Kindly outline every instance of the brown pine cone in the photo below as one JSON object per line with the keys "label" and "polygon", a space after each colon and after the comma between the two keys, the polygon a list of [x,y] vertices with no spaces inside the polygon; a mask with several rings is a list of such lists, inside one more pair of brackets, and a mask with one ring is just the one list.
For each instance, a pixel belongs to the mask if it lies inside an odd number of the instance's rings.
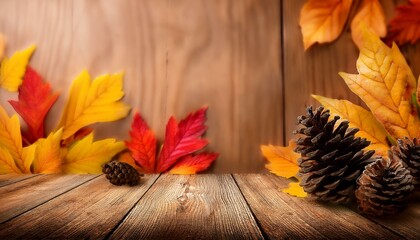
{"label": "brown pine cone", "polygon": [[110,161],[112,162],[107,163],[103,166],[102,170],[106,177],[112,184],[117,185],[122,185],[126,184],[130,186],[133,186],[138,184],[140,180],[140,176],[137,170],[127,163],[115,161]]}
{"label": "brown pine cone", "polygon": [[398,139],[398,146],[392,146],[392,155],[396,158],[400,158],[403,163],[404,167],[408,169],[413,177],[413,184],[417,190],[420,190],[420,139],[415,138],[412,140],[407,137],[403,139]]}

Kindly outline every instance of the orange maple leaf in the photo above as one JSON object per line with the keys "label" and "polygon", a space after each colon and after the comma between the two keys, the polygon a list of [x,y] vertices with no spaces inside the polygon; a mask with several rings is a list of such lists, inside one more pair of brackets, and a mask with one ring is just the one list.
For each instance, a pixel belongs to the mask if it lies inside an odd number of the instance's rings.
{"label": "orange maple leaf", "polygon": [[325,0],[321,1],[317,0],[309,0],[303,7],[300,14],[300,24],[303,37],[304,49],[306,50],[315,43],[324,43],[334,41],[341,33],[349,14],[352,3],[352,0]]}
{"label": "orange maple leaf", "polygon": [[411,0],[409,4],[400,6],[397,7],[397,15],[390,21],[389,28],[389,33],[387,37],[387,43],[394,41],[400,45],[404,44],[409,43],[413,44],[420,40],[420,0]]}
{"label": "orange maple leaf", "polygon": [[269,162],[265,167],[278,176],[281,176],[287,178],[296,177],[299,169],[298,165],[297,160],[301,155],[293,151],[296,146],[296,142],[290,139],[288,147],[282,147],[270,145],[262,145],[261,150],[263,155]]}

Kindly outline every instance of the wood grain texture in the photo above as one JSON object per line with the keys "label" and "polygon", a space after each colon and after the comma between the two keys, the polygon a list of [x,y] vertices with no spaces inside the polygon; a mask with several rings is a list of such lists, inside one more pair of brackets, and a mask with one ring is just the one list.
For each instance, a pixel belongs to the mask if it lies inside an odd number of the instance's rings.
{"label": "wood grain texture", "polygon": [[[354,212],[350,211],[346,207],[338,206],[324,205],[304,199],[293,197],[281,192],[280,189],[286,188],[288,183],[287,179],[277,177],[271,174],[260,175],[252,174],[235,174],[234,177],[256,218],[264,232],[272,239],[370,239],[385,238],[390,239],[399,238],[401,237],[370,221]],[[419,222],[414,220],[414,224]]]}
{"label": "wood grain texture", "polygon": [[23,180],[37,176],[38,175],[32,174],[8,174],[4,175],[0,175],[0,187],[4,186],[17,182],[23,181]]}
{"label": "wood grain texture", "polygon": [[61,239],[101,239],[106,237],[110,232],[123,218],[155,181],[159,175],[147,175],[141,179],[140,185],[132,187],[126,186],[113,186],[103,175],[80,186],[65,194],[53,199],[47,203],[5,223],[0,228],[0,238],[7,238],[11,236],[18,239],[42,239],[46,238]]}
{"label": "wood grain texture", "polygon": [[[0,30],[8,39],[7,55],[34,42],[38,47],[31,63],[61,95],[49,116],[47,130],[53,129],[57,123],[66,99],[69,86],[74,77],[85,67],[94,76],[108,72],[124,71],[125,102],[129,103],[135,111],[139,110],[162,142],[166,122],[171,114],[180,119],[203,105],[209,105],[207,137],[210,141],[209,150],[222,153],[212,168],[213,172],[257,172],[263,170],[263,162],[259,150],[260,143],[282,144],[282,81],[280,71],[280,0],[254,1],[217,0],[213,1],[199,0],[141,0],[113,1],[99,0],[85,1],[81,0],[39,1],[24,0],[10,1],[1,0],[0,5]],[[97,138],[115,136],[121,139],[127,139],[131,117],[121,121],[97,125]],[[0,98],[1,104],[7,107],[9,113],[13,112],[5,100],[17,97],[12,94],[2,94]]]}
{"label": "wood grain texture", "polygon": [[53,198],[95,177],[94,175],[41,175],[0,188],[0,223],[4,222]]}
{"label": "wood grain texture", "polygon": [[175,237],[181,239],[264,239],[252,215],[231,175],[196,175],[188,176],[162,175],[145,195],[111,236],[111,239],[135,238],[140,239],[170,239]]}

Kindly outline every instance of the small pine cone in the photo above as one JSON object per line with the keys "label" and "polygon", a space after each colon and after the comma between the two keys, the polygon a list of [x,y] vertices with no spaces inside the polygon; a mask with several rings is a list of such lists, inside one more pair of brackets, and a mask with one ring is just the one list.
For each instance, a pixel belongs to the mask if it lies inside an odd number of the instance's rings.
{"label": "small pine cone", "polygon": [[295,151],[302,155],[298,160],[299,168],[299,174],[302,178],[300,184],[309,196],[318,200],[339,203],[347,202],[354,198],[354,193],[357,185],[356,181],[363,171],[366,165],[372,162],[371,157],[375,151],[369,151],[365,153],[363,149],[371,143],[365,139],[353,136],[360,130],[349,127],[349,121],[342,121],[336,128],[335,126],[340,117],[336,116],[330,121],[328,121],[330,115],[329,110],[323,111],[324,107],[320,107],[314,112],[309,106],[306,116],[302,116],[298,117],[298,124],[304,126],[295,132],[299,137]]}
{"label": "small pine cone", "polygon": [[420,190],[420,139],[415,138],[412,140],[406,137],[403,139],[398,139],[398,146],[393,146],[391,154],[392,154],[394,158],[400,158],[403,163],[404,167],[408,169],[413,177],[413,184],[416,190]]}
{"label": "small pine cone", "polygon": [[405,168],[399,159],[378,157],[376,161],[367,166],[365,170],[357,182],[359,186],[356,192],[356,196],[359,209],[362,213],[375,216],[384,216],[396,214],[404,210],[407,205],[410,196],[413,191],[412,178],[409,171]]}
{"label": "small pine cone", "polygon": [[112,162],[107,163],[103,166],[102,171],[105,175],[106,173],[106,178],[113,184],[118,186],[126,184],[130,186],[133,186],[138,184],[140,179],[140,176],[137,170],[127,163],[115,161],[110,161]]}

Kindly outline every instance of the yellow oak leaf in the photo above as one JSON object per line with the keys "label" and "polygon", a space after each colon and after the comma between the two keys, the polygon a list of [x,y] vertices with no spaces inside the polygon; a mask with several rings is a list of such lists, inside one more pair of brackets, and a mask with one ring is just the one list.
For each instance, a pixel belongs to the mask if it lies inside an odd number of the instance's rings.
{"label": "yellow oak leaf", "polygon": [[395,138],[412,137],[410,138],[419,137],[420,124],[416,108],[410,104],[410,100],[415,88],[416,82],[414,77],[403,56],[398,48],[394,43],[391,49],[383,43],[376,34],[365,28],[362,31],[364,43],[357,61],[357,67],[359,74],[340,73],[340,75],[345,81],[349,88],[363,100],[376,118],[384,127],[391,136]]}
{"label": "yellow oak leaf", "polygon": [[325,0],[321,1],[317,0],[309,0],[302,8],[300,15],[300,24],[303,37],[304,49],[306,50],[315,43],[324,43],[334,41],[341,33],[350,11],[352,0]]}
{"label": "yellow oak leaf", "polygon": [[83,174],[97,174],[101,173],[102,169],[102,165],[110,161],[113,156],[125,149],[125,143],[114,139],[106,139],[94,142],[93,141],[93,132],[83,139],[76,142],[71,145],[64,159],[62,169],[64,173]]}
{"label": "yellow oak leaf", "polygon": [[22,140],[19,119],[16,114],[9,118],[5,110],[0,105],[0,145],[8,151],[14,160],[18,168],[23,172],[25,168],[24,165],[24,159],[22,145]]}
{"label": "yellow oak leaf", "polygon": [[299,184],[299,182],[291,182],[290,184],[289,182],[289,187],[286,189],[281,190],[285,193],[289,194],[289,195],[298,197],[303,198],[307,197],[307,193],[304,190]]}
{"label": "yellow oak leaf", "polygon": [[360,49],[363,45],[362,34],[362,25],[365,24],[370,30],[374,31],[377,35],[381,37],[385,37],[387,33],[386,22],[384,12],[380,3],[378,0],[363,0],[360,9],[353,19],[351,23],[351,28],[352,38],[355,43]]}
{"label": "yellow oak leaf", "polygon": [[316,95],[312,95],[312,97],[322,104],[326,109],[329,109],[332,116],[337,115],[341,117],[338,123],[344,120],[348,120],[350,128],[358,128],[360,131],[356,133],[357,137],[365,138],[371,142],[369,146],[364,149],[369,150],[375,150],[375,153],[382,156],[387,157],[389,148],[387,140],[388,135],[386,131],[383,127],[375,118],[372,113],[361,107],[346,100],[340,100],[328,98]]}
{"label": "yellow oak leaf", "polygon": [[22,79],[25,73],[29,60],[33,53],[36,47],[33,45],[22,51],[17,52],[9,59],[6,57],[2,60],[0,70],[0,86],[11,92],[16,92],[22,83]]}
{"label": "yellow oak leaf", "polygon": [[270,145],[264,146],[266,145],[261,145],[261,149],[263,156],[270,162],[265,166],[271,172],[279,176],[287,178],[295,177],[297,175],[299,168],[297,164],[297,160],[300,156],[299,154],[293,151],[293,150],[296,145],[295,141],[291,140],[289,142],[289,146],[285,147],[282,147]]}
{"label": "yellow oak leaf", "polygon": [[56,132],[50,133],[48,137],[44,138],[38,139],[36,143],[35,142],[36,148],[36,157],[33,163],[33,173],[40,173],[44,174],[59,173],[61,170],[61,157],[62,155],[60,142],[61,144],[62,128]]}
{"label": "yellow oak leaf", "polygon": [[1,33],[0,36],[0,61],[1,61],[4,55],[6,42],[5,38]]}
{"label": "yellow oak leaf", "polygon": [[32,169],[31,168],[33,163],[35,159],[36,151],[37,148],[36,145],[32,144],[32,145],[24,147],[22,151],[22,157],[24,164],[24,173],[32,173]]}
{"label": "yellow oak leaf", "polygon": [[122,89],[122,73],[111,75],[105,75],[98,77],[91,82],[89,74],[87,71],[83,71],[74,81],[71,87],[69,98],[59,124],[59,128],[63,128],[63,132],[62,139],[66,139],[74,134],[80,129],[88,125],[99,122],[105,122],[114,121],[125,117],[128,113],[130,108],[119,100],[125,95]]}
{"label": "yellow oak leaf", "polygon": [[22,172],[16,165],[14,160],[12,156],[7,149],[1,146],[0,147],[0,174],[21,174]]}

